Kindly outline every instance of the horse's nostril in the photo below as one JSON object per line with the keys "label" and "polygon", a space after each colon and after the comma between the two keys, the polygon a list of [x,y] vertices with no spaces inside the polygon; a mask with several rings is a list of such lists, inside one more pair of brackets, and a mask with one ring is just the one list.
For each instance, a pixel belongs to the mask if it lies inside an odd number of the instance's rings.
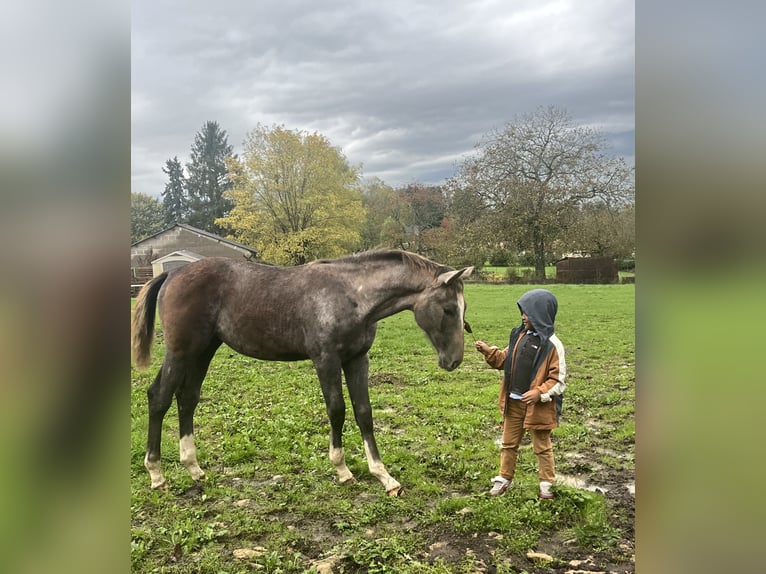
{"label": "horse's nostril", "polygon": [[440,360],[439,362],[439,366],[443,369],[447,371],[451,371],[458,367],[461,363],[463,361],[459,360],[454,360],[450,362]]}

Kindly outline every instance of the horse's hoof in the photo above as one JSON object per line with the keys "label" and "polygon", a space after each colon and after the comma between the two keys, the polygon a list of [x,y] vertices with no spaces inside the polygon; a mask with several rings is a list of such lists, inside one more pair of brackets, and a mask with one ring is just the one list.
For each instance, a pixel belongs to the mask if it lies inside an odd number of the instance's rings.
{"label": "horse's hoof", "polygon": [[404,495],[404,487],[400,486],[397,486],[387,491],[387,494],[391,497],[400,497]]}
{"label": "horse's hoof", "polygon": [[357,483],[357,481],[355,477],[354,476],[350,476],[350,477],[343,479],[339,479],[340,484],[347,485],[352,485]]}
{"label": "horse's hoof", "polygon": [[163,479],[160,483],[156,484],[152,484],[151,487],[152,490],[159,490],[167,492],[169,488],[167,481]]}

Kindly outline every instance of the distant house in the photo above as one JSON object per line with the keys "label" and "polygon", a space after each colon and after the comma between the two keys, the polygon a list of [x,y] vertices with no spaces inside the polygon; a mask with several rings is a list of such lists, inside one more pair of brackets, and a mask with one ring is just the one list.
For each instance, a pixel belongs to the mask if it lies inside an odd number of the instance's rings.
{"label": "distant house", "polygon": [[215,256],[235,259],[258,260],[258,253],[256,249],[180,222],[131,245],[131,284],[133,293],[136,285],[141,285],[150,278],[170,269],[184,265],[202,258]]}

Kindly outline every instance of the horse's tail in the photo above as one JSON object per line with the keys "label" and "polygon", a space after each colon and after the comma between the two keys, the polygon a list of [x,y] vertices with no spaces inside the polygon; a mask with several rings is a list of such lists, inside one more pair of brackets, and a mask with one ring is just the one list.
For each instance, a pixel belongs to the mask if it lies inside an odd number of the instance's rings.
{"label": "horse's tail", "polygon": [[137,368],[144,368],[150,365],[151,359],[151,345],[154,335],[155,313],[159,289],[166,279],[168,274],[164,272],[143,286],[137,297],[131,328],[133,359]]}

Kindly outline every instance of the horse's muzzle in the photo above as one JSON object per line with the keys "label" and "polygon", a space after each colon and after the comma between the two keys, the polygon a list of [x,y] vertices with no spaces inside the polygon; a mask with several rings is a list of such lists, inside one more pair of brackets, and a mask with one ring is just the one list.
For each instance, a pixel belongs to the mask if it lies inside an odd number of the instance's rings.
{"label": "horse's muzzle", "polygon": [[440,360],[440,367],[449,372],[454,370],[462,363],[462,359],[458,359],[448,363],[444,363]]}

